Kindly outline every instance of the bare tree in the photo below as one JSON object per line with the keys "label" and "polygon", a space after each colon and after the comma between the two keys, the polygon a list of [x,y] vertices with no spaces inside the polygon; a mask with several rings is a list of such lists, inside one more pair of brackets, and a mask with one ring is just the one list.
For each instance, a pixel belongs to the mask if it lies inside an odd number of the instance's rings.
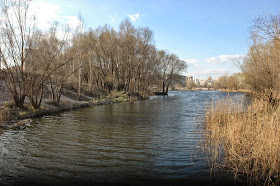
{"label": "bare tree", "polygon": [[[67,81],[65,83],[72,83],[77,92],[86,92],[94,94],[95,90],[100,90],[109,94],[110,94],[112,90],[123,90],[130,93],[130,95],[135,95],[144,94],[149,91],[149,87],[156,81],[154,81],[165,69],[167,78],[165,83],[167,83],[164,89],[166,91],[171,83],[177,78],[179,73],[187,66],[183,61],[179,60],[177,56],[167,54],[163,60],[159,60],[157,56],[157,51],[154,44],[153,33],[149,28],[135,28],[130,21],[127,19],[120,24],[120,28],[118,32],[106,25],[87,32],[77,33],[72,41],[71,49],[72,53],[78,52],[80,57],[72,61],[71,70],[73,72],[71,76],[71,82]],[[79,72],[74,70],[81,64]]]}
{"label": "bare tree", "polygon": [[162,93],[166,95],[168,94],[169,86],[171,85],[172,81],[176,79],[181,72],[187,68],[187,65],[185,61],[181,60],[174,54],[169,54],[163,50],[158,52],[159,73],[160,79],[162,86]]}
{"label": "bare tree", "polygon": [[242,69],[245,77],[246,82],[253,91],[255,95],[260,98],[265,99],[273,105],[275,105],[277,101],[280,88],[279,86],[280,82],[280,18],[280,14],[273,15],[263,16],[259,17],[254,20],[253,25],[251,29],[251,34],[252,44],[245,59]]}
{"label": "bare tree", "polygon": [[26,82],[28,74],[25,69],[27,56],[29,56],[30,52],[29,50],[24,50],[34,43],[34,36],[37,30],[36,25],[36,21],[35,17],[30,14],[29,8],[30,0],[1,0],[1,11],[0,34],[0,46],[2,62],[3,66],[6,70],[8,75],[6,79],[6,84],[12,95],[15,103],[19,107],[23,107],[24,102],[27,92]]}
{"label": "bare tree", "polygon": [[249,51],[242,67],[246,80],[246,82],[254,92],[257,97],[263,98],[273,104],[277,103],[276,102],[279,90],[279,83],[280,81],[279,76],[280,60],[279,55],[280,49],[277,44],[279,41],[264,43],[255,44],[251,47]]}
{"label": "bare tree", "polygon": [[253,24],[251,30],[251,37],[254,41],[256,38],[256,37],[260,38],[263,40],[271,40],[271,39],[280,41],[280,14],[276,14],[278,15],[270,15],[260,16],[254,19]]}

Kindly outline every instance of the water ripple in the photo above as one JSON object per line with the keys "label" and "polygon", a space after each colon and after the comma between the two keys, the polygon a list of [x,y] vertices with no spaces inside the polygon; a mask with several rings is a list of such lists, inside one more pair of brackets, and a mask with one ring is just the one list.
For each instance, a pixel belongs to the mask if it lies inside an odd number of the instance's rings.
{"label": "water ripple", "polygon": [[24,131],[9,130],[0,132],[0,184],[11,184],[23,182],[30,179],[27,183],[38,183],[42,180],[47,180],[51,183],[78,183],[83,181],[100,182],[118,182],[122,181],[142,183],[143,180],[161,180],[174,179],[182,180],[195,179],[199,181],[202,176],[209,178],[209,168],[207,159],[199,147],[203,134],[203,128],[197,124],[198,118],[203,118],[205,105],[208,100],[226,96],[228,94],[214,91],[182,92],[171,92],[169,96],[154,96],[145,101],[100,106],[63,113],[59,115],[50,116],[34,119],[31,126]]}

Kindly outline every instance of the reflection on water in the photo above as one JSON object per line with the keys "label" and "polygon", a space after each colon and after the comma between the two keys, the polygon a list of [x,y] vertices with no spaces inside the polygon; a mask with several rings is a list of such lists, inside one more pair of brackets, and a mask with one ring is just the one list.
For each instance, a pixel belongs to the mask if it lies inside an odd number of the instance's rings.
{"label": "reflection on water", "polygon": [[[34,119],[30,127],[23,131],[11,130],[3,131],[0,135],[0,184],[11,184],[20,183],[33,184],[40,183],[55,184],[70,183],[77,184],[85,182],[104,183],[149,183],[153,182],[160,183],[179,182],[210,183],[209,169],[205,155],[199,147],[199,143],[203,137],[203,130],[196,120],[202,121],[206,102],[227,96],[227,93],[212,91],[171,91],[169,96],[161,97],[151,97],[150,100],[135,102],[100,106],[68,112],[53,116],[46,116],[42,118]],[[243,96],[239,93],[232,93],[231,96]]]}

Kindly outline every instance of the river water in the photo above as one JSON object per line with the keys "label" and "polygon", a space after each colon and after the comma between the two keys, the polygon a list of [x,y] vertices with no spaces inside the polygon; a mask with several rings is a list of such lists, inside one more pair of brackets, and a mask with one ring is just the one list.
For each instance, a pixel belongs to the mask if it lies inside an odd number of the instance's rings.
{"label": "river water", "polygon": [[[207,102],[228,96],[228,93],[213,91],[170,91],[169,96],[153,96],[148,100],[129,103],[123,103],[99,106],[75,110],[56,115],[33,119],[29,127],[23,130],[6,130],[0,131],[0,184],[6,185],[23,184],[74,184],[97,183],[145,184],[149,183],[164,184],[182,183],[203,184],[207,185],[220,183],[219,179],[210,176],[207,157],[200,147],[205,134],[203,125],[197,125],[203,121],[205,106]],[[230,96],[239,98],[245,95],[239,93],[231,93]]]}

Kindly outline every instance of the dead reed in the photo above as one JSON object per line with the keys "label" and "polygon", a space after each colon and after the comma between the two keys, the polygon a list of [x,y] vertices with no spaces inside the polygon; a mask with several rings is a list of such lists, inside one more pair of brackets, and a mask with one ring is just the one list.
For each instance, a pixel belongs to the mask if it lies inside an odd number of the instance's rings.
{"label": "dead reed", "polygon": [[4,123],[6,121],[8,121],[10,113],[8,108],[7,108],[0,106],[0,125]]}
{"label": "dead reed", "polygon": [[236,179],[241,177],[245,177],[247,181],[247,184],[256,185],[279,185],[280,177],[280,107],[276,108],[263,101],[253,101],[251,105],[245,108],[242,103],[238,103],[231,99],[225,99],[209,105],[206,114],[206,128],[208,132],[206,146],[210,156],[212,169],[223,168],[230,171],[234,174]]}

